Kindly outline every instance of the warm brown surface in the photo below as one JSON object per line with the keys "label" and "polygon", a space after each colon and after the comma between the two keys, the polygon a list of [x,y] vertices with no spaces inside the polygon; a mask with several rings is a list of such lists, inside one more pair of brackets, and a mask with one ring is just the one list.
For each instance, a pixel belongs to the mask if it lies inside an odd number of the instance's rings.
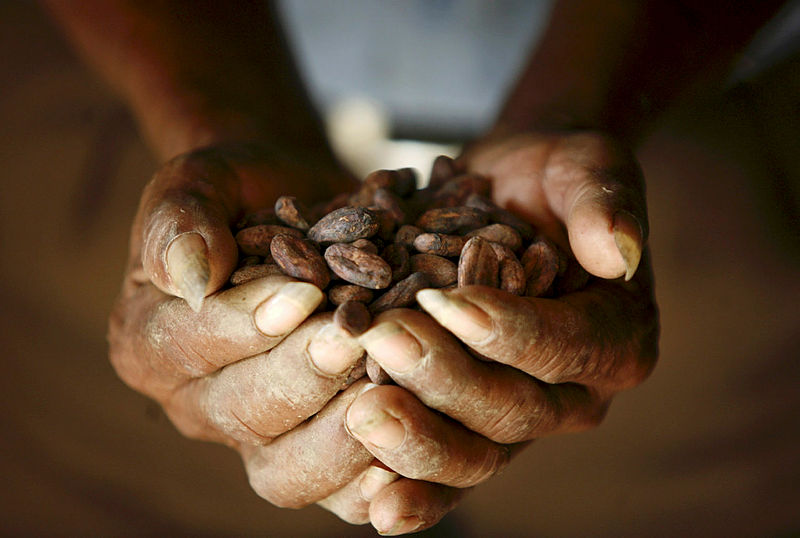
{"label": "warm brown surface", "polygon": [[[605,423],[594,432],[543,440],[526,451],[502,476],[476,489],[438,531],[455,536],[778,535],[800,530],[800,457],[800,351],[800,244],[797,211],[800,171],[800,70],[796,62],[771,78],[721,99],[691,104],[667,119],[639,153],[648,178],[653,250],[663,323],[662,358],[651,380],[616,400]],[[368,528],[349,527],[317,507],[298,512],[275,509],[251,493],[236,455],[224,448],[182,439],[156,407],[118,382],[105,358],[104,323],[122,271],[129,223],[142,185],[155,166],[116,101],[75,61],[52,29],[31,4],[2,2],[0,6],[0,154],[3,163],[0,217],[0,330],[5,368],[2,376],[0,534],[254,534],[276,536],[372,536]]]}

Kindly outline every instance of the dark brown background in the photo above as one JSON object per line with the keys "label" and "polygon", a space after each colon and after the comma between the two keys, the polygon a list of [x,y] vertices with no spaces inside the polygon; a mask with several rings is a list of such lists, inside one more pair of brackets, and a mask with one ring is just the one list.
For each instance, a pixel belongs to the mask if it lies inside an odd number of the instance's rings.
{"label": "dark brown background", "polygon": [[[663,327],[661,363],[646,384],[618,397],[602,427],[584,434],[541,440],[524,453],[503,475],[476,489],[438,529],[438,534],[458,536],[784,535],[800,529],[800,393],[799,222],[800,62],[797,58],[722,96],[692,100],[668,116],[639,153],[648,179],[653,249]],[[254,534],[276,536],[372,535],[368,527],[349,527],[317,507],[296,511],[275,509],[250,491],[237,457],[227,449],[182,439],[155,406],[118,382],[105,357],[105,318],[117,289],[125,255],[128,227],[141,187],[156,167],[119,103],[80,65],[34,4],[0,1],[0,167],[0,338],[2,342],[0,478],[0,534]]]}

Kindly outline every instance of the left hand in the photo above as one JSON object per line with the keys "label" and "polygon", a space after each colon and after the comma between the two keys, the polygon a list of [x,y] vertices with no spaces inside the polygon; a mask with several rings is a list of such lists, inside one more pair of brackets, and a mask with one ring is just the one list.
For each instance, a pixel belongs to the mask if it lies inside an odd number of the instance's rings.
{"label": "left hand", "polygon": [[[443,485],[443,492],[474,485],[497,473],[524,443],[545,435],[577,431],[598,425],[616,392],[642,383],[654,366],[657,355],[658,319],[647,252],[640,260],[647,231],[643,181],[636,161],[609,138],[595,133],[570,134],[527,134],[477,144],[463,159],[468,169],[491,177],[495,201],[526,218],[557,243],[569,247],[583,267],[596,277],[583,289],[554,298],[527,298],[480,286],[419,292],[418,301],[430,316],[411,310],[393,310],[378,316],[372,329],[361,337],[361,343],[400,386],[377,386],[359,395],[347,410],[347,425],[352,435],[383,463],[405,477]],[[377,503],[369,510],[374,523],[384,517],[418,524],[415,531],[433,524],[413,498],[398,498],[399,513],[385,514]]]}

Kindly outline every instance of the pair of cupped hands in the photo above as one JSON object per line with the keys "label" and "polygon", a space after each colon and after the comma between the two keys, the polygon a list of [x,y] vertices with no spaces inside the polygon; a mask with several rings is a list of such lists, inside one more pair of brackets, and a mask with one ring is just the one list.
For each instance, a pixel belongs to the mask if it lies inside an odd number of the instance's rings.
{"label": "pair of cupped hands", "polygon": [[[315,285],[276,275],[220,291],[235,267],[238,253],[230,225],[243,213],[271,205],[278,196],[291,193],[310,201],[354,188],[346,175],[283,156],[257,144],[234,144],[195,151],[166,162],[145,189],[133,227],[129,261],[121,293],[110,319],[110,361],[128,385],[158,401],[177,428],[188,437],[225,443],[241,453],[252,489],[276,506],[297,508],[316,502],[350,523],[371,523],[381,534],[402,534],[430,527],[442,518],[470,488],[499,473],[519,450],[538,437],[582,430],[600,423],[615,393],[644,381],[657,357],[658,322],[646,249],[647,223],[643,178],[631,153],[602,133],[530,133],[490,138],[472,145],[460,159],[461,166],[492,179],[494,201],[530,221],[539,231],[570,251],[593,277],[584,289],[555,298],[527,298],[480,286],[421,291],[416,298],[423,311],[396,309],[377,316],[369,330],[356,339],[334,326],[331,313],[315,313],[324,296]],[[379,386],[348,378],[365,349],[397,383]]]}

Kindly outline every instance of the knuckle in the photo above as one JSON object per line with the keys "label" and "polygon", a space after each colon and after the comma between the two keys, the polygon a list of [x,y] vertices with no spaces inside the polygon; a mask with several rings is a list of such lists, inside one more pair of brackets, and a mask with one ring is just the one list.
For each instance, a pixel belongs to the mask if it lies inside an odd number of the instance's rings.
{"label": "knuckle", "polygon": [[266,469],[262,469],[256,470],[248,469],[248,480],[251,487],[255,493],[275,506],[281,508],[298,509],[303,508],[311,503],[303,499],[284,491],[282,487]]}
{"label": "knuckle", "polygon": [[158,304],[145,323],[144,334],[147,344],[154,356],[154,366],[168,374],[186,377],[201,377],[214,371],[218,368],[206,359],[200,351],[196,350],[191,342],[180,329],[181,323],[175,323],[181,317],[176,315],[175,308],[186,307],[180,300],[172,300]]}

